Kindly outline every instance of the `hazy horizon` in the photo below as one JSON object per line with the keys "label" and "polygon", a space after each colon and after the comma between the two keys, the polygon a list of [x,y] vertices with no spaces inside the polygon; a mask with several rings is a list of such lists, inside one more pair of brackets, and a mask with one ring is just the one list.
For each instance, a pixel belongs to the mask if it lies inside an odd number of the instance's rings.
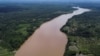
{"label": "hazy horizon", "polygon": [[100,2],[100,0],[0,0],[0,2]]}

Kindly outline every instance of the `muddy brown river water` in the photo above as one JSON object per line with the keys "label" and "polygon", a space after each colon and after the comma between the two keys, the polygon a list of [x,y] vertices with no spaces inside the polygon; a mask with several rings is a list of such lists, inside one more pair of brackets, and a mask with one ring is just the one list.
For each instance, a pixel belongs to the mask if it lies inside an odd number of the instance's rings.
{"label": "muddy brown river water", "polygon": [[66,35],[62,32],[60,30],[66,23],[68,20],[69,19],[76,15],[78,15],[82,14],[86,12],[87,12],[91,11],[88,9],[77,7],[72,7],[77,9],[78,10],[74,10],[72,13],[66,14],[61,15],[57,17],[50,21],[46,22],[40,26],[41,27],[37,29],[31,37],[29,37],[29,38],[20,48],[16,53],[15,56],[63,56],[65,51],[65,47],[67,44],[68,40]]}

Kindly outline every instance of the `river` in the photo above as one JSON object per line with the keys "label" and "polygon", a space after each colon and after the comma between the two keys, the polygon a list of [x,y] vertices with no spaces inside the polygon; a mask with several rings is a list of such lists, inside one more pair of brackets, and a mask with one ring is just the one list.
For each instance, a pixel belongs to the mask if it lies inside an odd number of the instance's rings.
{"label": "river", "polygon": [[87,12],[91,11],[88,9],[77,7],[72,7],[78,10],[74,10],[72,13],[66,14],[61,15],[57,17],[50,21],[46,22],[40,26],[41,27],[37,29],[34,33],[34,35],[33,33],[31,37],[29,37],[29,38],[20,48],[16,53],[15,56],[63,56],[65,51],[65,48],[67,44],[68,40],[66,35],[59,30],[65,25],[68,20],[69,19],[76,15],[78,15],[82,14],[86,12]]}

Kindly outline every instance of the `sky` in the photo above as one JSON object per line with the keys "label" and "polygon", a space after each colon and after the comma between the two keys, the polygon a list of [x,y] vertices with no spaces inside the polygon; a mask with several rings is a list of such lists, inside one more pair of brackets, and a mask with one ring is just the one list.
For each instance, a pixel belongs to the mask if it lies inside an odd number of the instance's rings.
{"label": "sky", "polygon": [[69,1],[74,1],[78,2],[79,1],[84,2],[88,1],[97,2],[99,1],[100,3],[100,0],[0,0],[0,2],[3,1],[4,2],[9,1],[7,2],[12,1],[20,1],[18,2],[22,1],[26,2],[25,1],[27,2],[36,1],[45,1],[49,2],[49,1],[53,2],[54,1],[59,1],[57,2],[62,1],[60,2]]}

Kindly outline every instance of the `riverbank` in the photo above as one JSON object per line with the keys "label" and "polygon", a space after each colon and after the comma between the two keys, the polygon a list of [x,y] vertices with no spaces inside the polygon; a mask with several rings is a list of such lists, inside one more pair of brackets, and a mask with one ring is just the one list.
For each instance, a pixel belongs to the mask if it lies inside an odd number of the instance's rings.
{"label": "riverbank", "polygon": [[60,31],[60,29],[61,29],[63,25],[65,25],[68,20],[69,19],[76,15],[78,15],[82,14],[86,12],[88,12],[91,10],[87,9],[86,9],[78,7],[74,7],[74,8],[78,9],[72,12],[74,13],[65,14],[57,17],[52,20],[45,23],[40,26],[40,28],[38,28],[32,36],[25,42],[17,52],[15,56],[63,56],[65,49],[66,43],[67,45],[68,40],[65,34]]}

